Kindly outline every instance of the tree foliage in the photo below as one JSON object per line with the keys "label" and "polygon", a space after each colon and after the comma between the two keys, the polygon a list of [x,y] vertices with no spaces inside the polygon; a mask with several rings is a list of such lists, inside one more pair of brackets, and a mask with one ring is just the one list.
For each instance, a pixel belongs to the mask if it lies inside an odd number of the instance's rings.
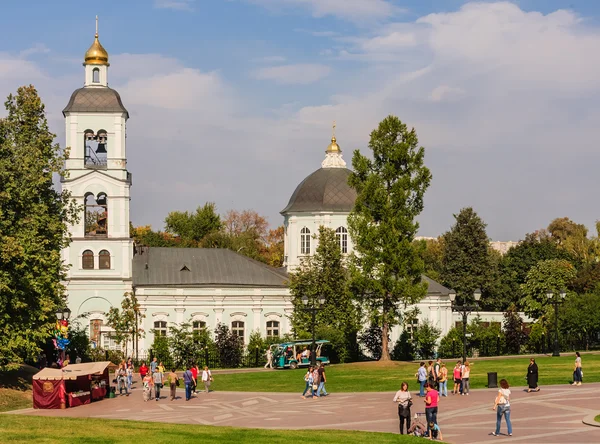
{"label": "tree foliage", "polygon": [[352,285],[354,293],[368,310],[372,321],[382,327],[382,348],[381,359],[390,360],[388,337],[390,328],[398,322],[403,307],[418,302],[426,295],[427,289],[421,278],[424,267],[419,250],[413,241],[419,226],[416,217],[423,211],[423,198],[432,178],[430,171],[424,164],[425,148],[419,147],[417,135],[414,129],[410,130],[397,117],[387,116],[371,134],[369,147],[372,151],[373,159],[363,155],[357,149],[354,153],[352,163],[354,170],[349,179],[349,184],[358,192],[355,206],[348,218],[349,229],[355,248],[352,270]]}
{"label": "tree foliage", "polygon": [[421,257],[424,263],[424,274],[435,281],[441,281],[441,277],[443,270],[444,246],[444,238],[440,236],[436,239],[422,239],[414,241],[417,245],[417,249],[421,252]]}
{"label": "tree foliage", "polygon": [[242,339],[231,331],[229,329],[226,325],[221,323],[215,329],[215,343],[219,358],[220,366],[226,368],[236,368],[240,366],[242,362],[244,343]]}
{"label": "tree foliage", "polygon": [[506,341],[507,350],[509,354],[519,354],[522,346],[527,342],[527,336],[523,330],[523,321],[513,304],[504,314],[503,329]]}
{"label": "tree foliage", "polygon": [[468,303],[476,289],[487,290],[490,279],[491,263],[489,249],[489,242],[486,232],[486,225],[471,207],[464,208],[454,217],[456,221],[450,230],[444,234],[444,249],[442,279],[444,285],[455,290],[458,297],[462,303]]}
{"label": "tree foliage", "polygon": [[169,213],[165,220],[166,231],[180,237],[183,243],[190,247],[198,246],[204,237],[211,233],[219,231],[222,225],[220,217],[216,212],[216,207],[214,203],[210,202],[201,207],[198,207],[194,213],[176,211]]}
{"label": "tree foliage", "polygon": [[[344,264],[344,259],[334,230],[321,226],[319,229],[317,247],[314,255],[306,257],[296,271],[290,274],[289,284],[294,310],[291,319],[294,330],[298,336],[311,332],[312,317],[302,302],[302,296],[308,296],[309,307],[315,306],[320,308],[316,315],[316,325],[329,327],[339,331],[345,339],[341,345],[336,339],[336,351],[343,361],[348,359],[356,349],[356,334],[360,326],[360,314],[353,302],[352,296],[348,288],[348,271]],[[319,307],[319,298],[325,298],[325,303]],[[329,332],[331,337],[336,336]]]}
{"label": "tree foliage", "polygon": [[413,342],[417,356],[422,359],[431,359],[435,357],[436,345],[441,333],[441,330],[433,325],[429,320],[426,320],[418,325],[418,326],[414,333]]}
{"label": "tree foliage", "polygon": [[[365,329],[358,334],[358,341],[362,347],[367,353],[368,357],[377,360],[381,359],[383,337],[382,334],[382,327],[377,325],[371,325],[369,328]],[[389,336],[388,334],[387,341],[390,340]]]}
{"label": "tree foliage", "polygon": [[555,294],[559,293],[562,289],[567,289],[576,277],[577,271],[571,263],[562,259],[552,259],[541,261],[529,270],[524,284],[520,285],[523,296],[520,306],[526,314],[532,317],[537,318],[546,312],[546,307],[548,304],[547,293],[551,292]]}
{"label": "tree foliage", "polygon": [[135,338],[139,339],[144,336],[144,331],[139,326],[140,322],[146,316],[140,312],[140,305],[134,293],[126,292],[121,303],[121,310],[117,307],[111,307],[107,315],[107,325],[114,330],[114,338],[116,342],[122,345],[125,351],[125,355],[127,355],[128,347],[130,343],[134,344]]}
{"label": "tree foliage", "polygon": [[412,340],[408,331],[405,328],[397,340],[392,351],[392,359],[399,361],[413,361],[415,358],[415,348]]}
{"label": "tree foliage", "polygon": [[49,130],[44,106],[34,86],[19,87],[16,95],[9,95],[5,105],[8,114],[0,120],[0,368],[13,367],[27,359],[34,359],[40,351],[39,346],[50,336],[56,319],[54,314],[56,308],[65,304],[65,289],[61,283],[65,278],[65,269],[61,257],[61,250],[69,244],[68,224],[76,221],[78,208],[67,192],[57,192],[53,185],[53,174],[63,175],[62,167],[69,151],[62,152],[58,144],[53,143],[55,136]]}

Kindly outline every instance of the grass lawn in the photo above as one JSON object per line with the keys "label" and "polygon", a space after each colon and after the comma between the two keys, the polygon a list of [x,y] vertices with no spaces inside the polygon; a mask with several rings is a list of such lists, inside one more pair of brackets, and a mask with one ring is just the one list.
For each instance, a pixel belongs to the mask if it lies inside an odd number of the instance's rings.
{"label": "grass lawn", "polygon": [[599,415],[595,417],[595,421],[598,422],[600,422],[600,415]]}
{"label": "grass lawn", "polygon": [[32,407],[32,397],[31,386],[32,376],[40,370],[36,368],[24,365],[20,369],[8,372],[4,372],[0,373],[0,412]]}
{"label": "grass lawn", "polygon": [[[326,368],[327,380],[327,390],[333,392],[380,392],[387,391],[392,392],[398,390],[402,381],[408,382],[410,391],[418,388],[415,375],[419,364],[392,361],[386,363],[372,362],[331,365]],[[303,378],[306,369],[291,370],[287,369],[251,373],[219,374],[217,369],[212,389],[216,390],[231,391],[281,392],[302,392],[305,386]],[[498,380],[506,378],[511,386],[527,386],[525,377],[529,361],[528,357],[493,360],[473,360],[470,380],[472,388],[482,388],[487,386],[487,372],[498,372]],[[572,377],[575,355],[563,353],[562,357],[551,357],[535,358],[539,368],[539,387],[554,384],[567,384],[572,381]],[[584,382],[600,382],[600,355],[591,355],[587,354],[582,356],[584,376]],[[456,360],[446,361],[451,375]],[[449,381],[448,388],[452,388]]]}
{"label": "grass lawn", "polygon": [[403,436],[397,434],[326,430],[299,431],[250,429],[158,423],[150,422],[106,420],[101,419],[59,418],[24,416],[0,415],[0,442],[5,443],[107,443],[133,443],[150,442],[154,444],[165,443],[250,443],[262,442],[271,444],[296,442],[309,443],[315,442],[328,443],[350,442],[354,444],[389,443],[408,444],[422,442],[422,438]]}

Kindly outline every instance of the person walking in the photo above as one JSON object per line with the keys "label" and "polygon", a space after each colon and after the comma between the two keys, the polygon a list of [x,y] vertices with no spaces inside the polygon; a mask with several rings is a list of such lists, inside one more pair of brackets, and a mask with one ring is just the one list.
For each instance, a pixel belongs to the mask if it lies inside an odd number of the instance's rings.
{"label": "person walking", "polygon": [[311,391],[312,394],[312,389],[313,379],[312,375],[313,371],[313,367],[311,366],[310,365],[304,377],[304,380],[306,384],[305,388],[302,394],[302,398],[305,399],[306,396],[305,396],[307,392]]}
{"label": "person walking", "polygon": [[424,398],[425,394],[425,385],[427,381],[427,372],[425,368],[425,362],[421,362],[418,371],[416,375],[418,381],[420,385],[420,389],[419,396]]}
{"label": "person walking", "polygon": [[273,368],[272,363],[272,359],[273,357],[272,352],[270,348],[268,348],[266,352],[266,357],[267,361],[264,367],[265,369],[268,368],[272,369]]}
{"label": "person walking", "polygon": [[583,372],[582,371],[582,364],[581,357],[579,352],[576,352],[576,357],[574,370],[573,377],[573,381],[574,381],[572,385],[578,386],[582,385]]}
{"label": "person walking", "polygon": [[148,373],[148,369],[149,370],[144,361],[143,361],[140,367],[139,366],[139,371],[141,379],[143,380]]}
{"label": "person walking", "polygon": [[121,363],[118,368],[117,371],[117,380],[119,392],[120,395],[123,395],[123,390],[125,390],[125,393],[127,397],[129,395],[127,381],[127,371],[124,363]]}
{"label": "person walking", "polygon": [[163,385],[164,380],[164,376],[162,372],[159,371],[158,367],[157,367],[153,374],[153,378],[155,393],[155,400],[159,402],[160,395],[160,391]]}
{"label": "person walking", "polygon": [[203,371],[202,374],[202,381],[204,384],[204,386],[207,394],[210,392],[210,386],[213,381],[212,373],[211,372],[208,367],[209,366],[205,366]]}
{"label": "person walking", "polygon": [[442,362],[441,365],[439,372],[439,392],[440,396],[447,397],[447,389],[448,371],[446,367],[446,364]]}
{"label": "person walking", "polygon": [[532,391],[539,391],[538,380],[538,367],[536,363],[534,358],[531,358],[530,361],[527,372],[527,376],[528,388],[527,392],[529,393]]}
{"label": "person walking", "polygon": [[126,373],[127,387],[128,392],[132,391],[133,375],[134,369],[133,365],[128,365],[126,369]]}
{"label": "person walking", "polygon": [[197,392],[197,385],[198,375],[200,371],[197,364],[193,364],[189,369],[191,372],[193,377],[191,387],[191,392],[194,394],[198,393]]}
{"label": "person walking", "polygon": [[401,383],[401,388],[395,395],[392,402],[398,402],[398,406],[399,426],[400,434],[404,434],[404,426],[406,422],[406,427],[407,433],[411,426],[411,413],[410,408],[412,405],[412,401],[410,393],[408,390],[408,385],[405,381]]}
{"label": "person walking", "polygon": [[153,375],[156,370],[158,366],[157,358],[155,356],[150,364],[150,371],[152,375]]}
{"label": "person walking", "polygon": [[[174,401],[176,398],[176,389],[179,384],[179,378],[175,371],[174,367],[167,376],[169,383],[170,389],[170,393],[171,401]],[[187,389],[186,391],[186,396],[187,394]]]}
{"label": "person walking", "polygon": [[462,395],[469,395],[470,389],[470,364],[467,360],[464,365],[464,368],[462,372]]}
{"label": "person walking", "polygon": [[318,370],[318,366],[314,366],[316,367],[313,370],[313,380],[312,391],[313,399],[315,399],[319,396],[317,396],[317,392],[320,381],[320,376]]}
{"label": "person walking", "polygon": [[428,426],[428,432],[429,430],[429,424],[432,423],[437,424],[438,405],[440,397],[438,392],[435,390],[431,384],[426,384],[426,394],[424,402],[425,402],[425,407],[426,419]]}
{"label": "person walking", "polygon": [[511,392],[509,388],[509,384],[505,378],[500,381],[500,388],[494,402],[493,410],[497,411],[496,427],[495,432],[491,432],[493,436],[498,436],[500,433],[501,421],[503,416],[504,416],[507,426],[509,436],[512,436],[512,426],[510,418],[510,398]]}
{"label": "person walking", "polygon": [[427,377],[427,382],[433,386],[431,387],[435,387],[436,378],[434,372],[434,368],[433,361],[429,360],[427,366],[427,373],[428,379]]}
{"label": "person walking", "polygon": [[[439,384],[441,377],[440,371],[441,369],[441,365],[442,363],[441,358],[438,357],[433,366],[434,382],[434,388],[435,386],[439,392]],[[440,394],[441,396],[441,391]]]}
{"label": "person walking", "polygon": [[319,382],[317,392],[317,397],[321,397],[321,392],[323,392],[323,396],[328,396],[328,394],[325,388],[326,378],[325,370],[324,365],[321,361],[319,364],[318,371]]}
{"label": "person walking", "polygon": [[151,400],[153,387],[154,384],[153,379],[150,373],[146,373],[142,381],[143,385],[143,398],[144,402]]}
{"label": "person walking", "polygon": [[458,394],[460,388],[462,384],[462,377],[461,366],[460,361],[458,361],[455,366],[453,370],[453,380],[454,384],[453,389],[453,394]]}
{"label": "person walking", "polygon": [[185,391],[186,401],[188,401],[191,399],[191,395],[193,390],[194,385],[195,386],[193,373],[194,365],[190,365],[190,367],[184,372],[183,377],[185,387]]}

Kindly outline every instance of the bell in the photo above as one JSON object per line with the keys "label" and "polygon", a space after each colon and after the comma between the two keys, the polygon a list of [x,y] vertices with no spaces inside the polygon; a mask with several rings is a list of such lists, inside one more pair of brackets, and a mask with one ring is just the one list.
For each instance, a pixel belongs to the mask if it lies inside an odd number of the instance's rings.
{"label": "bell", "polygon": [[104,143],[98,143],[96,151],[97,154],[106,154],[107,152],[106,148],[106,144]]}

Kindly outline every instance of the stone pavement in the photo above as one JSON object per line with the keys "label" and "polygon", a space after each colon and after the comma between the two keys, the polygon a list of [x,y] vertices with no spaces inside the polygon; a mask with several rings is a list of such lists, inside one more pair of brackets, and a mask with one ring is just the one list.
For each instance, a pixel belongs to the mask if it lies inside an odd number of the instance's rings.
{"label": "stone pavement", "polygon": [[[141,390],[135,389],[130,397],[122,396],[67,410],[21,410],[12,413],[30,415],[86,417],[113,419],[125,419],[174,423],[277,429],[346,429],[398,433],[397,407],[392,403],[393,393],[334,393],[327,397],[318,399],[302,399],[299,393],[215,392],[198,394],[187,403],[184,398],[183,390],[179,389],[180,398],[172,402],[164,396],[158,401],[143,402]],[[492,409],[496,389],[472,390],[469,396],[451,396],[441,399],[438,420],[445,442],[467,444],[490,443],[505,440],[530,444],[563,443],[600,443],[600,428],[582,424],[583,418],[600,413],[598,398],[600,383],[578,386],[544,386],[540,392],[527,394],[522,387],[512,388],[511,410],[513,437],[506,436],[506,423],[501,424],[503,436],[495,437],[489,434],[494,430],[496,414]],[[413,393],[413,412],[424,412],[423,401]]]}

